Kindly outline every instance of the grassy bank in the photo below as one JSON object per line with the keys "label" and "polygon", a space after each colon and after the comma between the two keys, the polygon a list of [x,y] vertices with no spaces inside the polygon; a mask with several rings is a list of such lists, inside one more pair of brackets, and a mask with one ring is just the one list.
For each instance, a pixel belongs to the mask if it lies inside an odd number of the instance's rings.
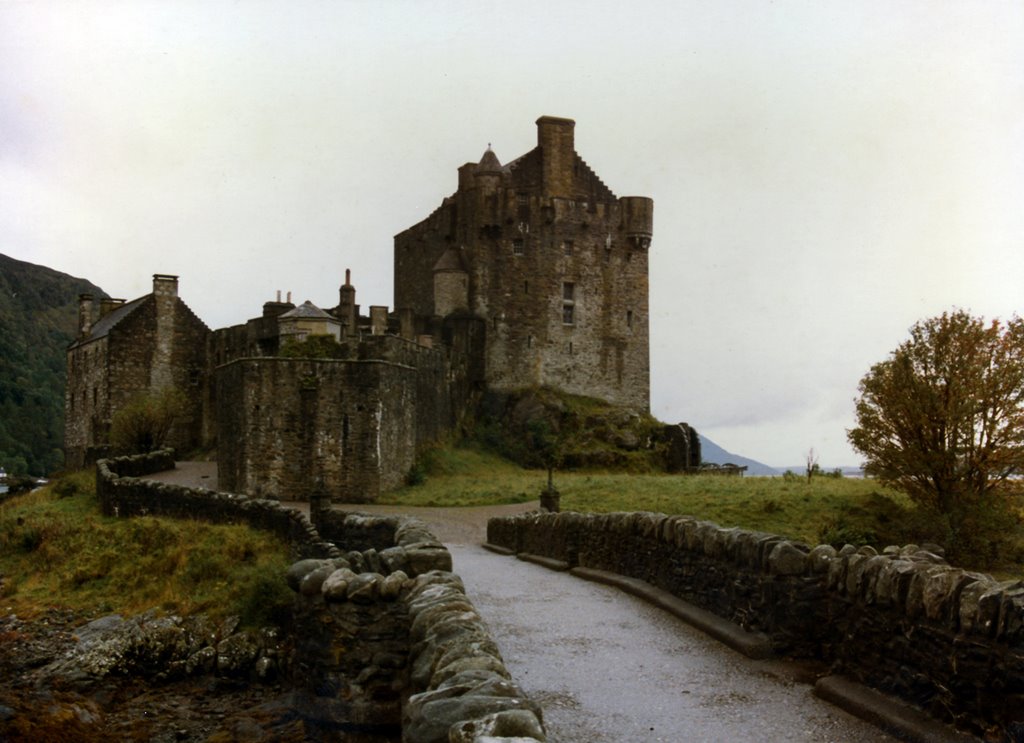
{"label": "grassy bank", "polygon": [[88,614],[116,612],[132,615],[150,609],[185,615],[204,611],[216,618],[239,614],[248,625],[271,623],[290,596],[281,576],[289,563],[288,546],[276,537],[241,526],[222,526],[193,521],[146,517],[119,520],[100,515],[92,471],[66,477],[37,492],[21,496],[0,505],[0,611],[30,617],[55,604]]}
{"label": "grassy bank", "polygon": [[[723,525],[771,532],[810,544],[870,544],[879,548],[892,544],[942,542],[941,529],[901,494],[866,479],[814,477],[809,484],[804,477],[745,478],[704,475],[637,474],[592,472],[555,472],[555,487],[560,491],[563,511],[603,512],[644,510],[693,516]],[[546,483],[545,471],[523,469],[497,456],[474,448],[445,447],[431,453],[422,463],[423,481],[383,496],[380,502],[421,506],[455,506],[492,505],[536,500]],[[1001,575],[1020,575],[1024,561],[1024,532],[1020,529],[998,561],[979,555],[977,564],[964,566],[992,570]]]}

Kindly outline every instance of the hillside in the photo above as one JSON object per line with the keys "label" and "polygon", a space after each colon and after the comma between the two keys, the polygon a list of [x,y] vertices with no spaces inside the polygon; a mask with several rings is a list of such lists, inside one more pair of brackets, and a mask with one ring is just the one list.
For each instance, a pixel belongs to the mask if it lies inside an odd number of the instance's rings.
{"label": "hillside", "polygon": [[730,463],[747,467],[746,475],[771,476],[782,474],[777,469],[759,462],[727,451],[711,440],[700,434],[702,461],[717,464],[723,464]]}
{"label": "hillside", "polygon": [[45,475],[63,466],[63,429],[64,393],[66,374],[65,350],[77,332],[77,296],[88,291],[98,297],[107,296],[102,290],[87,281],[0,254],[0,466],[12,474]]}

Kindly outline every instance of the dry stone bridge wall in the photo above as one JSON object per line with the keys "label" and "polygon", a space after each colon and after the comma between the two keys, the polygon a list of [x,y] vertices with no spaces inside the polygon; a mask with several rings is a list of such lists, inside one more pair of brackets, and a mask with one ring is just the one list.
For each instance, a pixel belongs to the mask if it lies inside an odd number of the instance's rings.
{"label": "dry stone bridge wall", "polygon": [[314,525],[304,514],[273,501],[151,481],[144,476],[174,467],[173,452],[167,451],[97,462],[97,491],[104,514],[117,517],[148,515],[199,519],[215,523],[243,523],[275,533],[290,544],[297,559],[283,578],[296,594],[294,613],[294,651],[285,666],[295,689],[292,706],[312,728],[354,733],[362,741],[402,741],[406,743],[472,743],[477,740],[543,743],[545,739],[541,708],[528,699],[511,677],[488,630],[466,595],[461,579],[452,573],[451,555],[420,520],[402,517],[378,517],[316,509]]}
{"label": "dry stone bridge wall", "polygon": [[488,521],[488,543],[522,555],[532,555],[585,575],[587,571],[615,574],[643,582],[730,621],[752,634],[752,647],[763,646],[778,654],[826,661],[833,672],[907,701],[934,716],[992,740],[1024,740],[1024,581],[1002,582],[948,565],[939,557],[912,545],[878,552],[869,547],[835,549],[827,544],[812,548],[771,534],[726,528],[692,518],[644,512],[602,514],[530,513]]}

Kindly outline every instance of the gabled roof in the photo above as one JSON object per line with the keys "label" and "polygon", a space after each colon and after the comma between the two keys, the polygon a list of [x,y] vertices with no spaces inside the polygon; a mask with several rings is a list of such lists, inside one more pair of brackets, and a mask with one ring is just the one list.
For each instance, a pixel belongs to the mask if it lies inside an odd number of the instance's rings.
{"label": "gabled roof", "polygon": [[71,344],[72,348],[98,339],[107,336],[114,327],[134,312],[154,295],[149,294],[117,307],[101,318],[92,326],[90,334],[87,338],[77,340]]}
{"label": "gabled roof", "polygon": [[308,300],[291,310],[278,316],[281,319],[291,318],[314,319],[326,319],[335,320],[335,318],[323,310],[314,305],[311,301]]}

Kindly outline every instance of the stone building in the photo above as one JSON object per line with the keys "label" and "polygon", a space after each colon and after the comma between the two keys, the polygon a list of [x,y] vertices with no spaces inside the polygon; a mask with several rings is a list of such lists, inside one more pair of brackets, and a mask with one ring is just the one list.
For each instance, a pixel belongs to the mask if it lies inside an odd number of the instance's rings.
{"label": "stone building", "polygon": [[67,350],[68,380],[65,399],[65,449],[67,466],[80,467],[106,449],[111,420],[114,414],[137,396],[170,388],[181,389],[188,401],[187,409],[173,432],[172,444],[183,450],[195,449],[202,442],[206,349],[210,330],[178,296],[178,276],[154,274],[153,292],[130,302],[118,299],[100,299],[97,318],[93,295],[81,295],[79,301],[79,335]]}
{"label": "stone building", "polygon": [[106,300],[94,325],[92,298],[82,297],[80,338],[68,349],[66,449],[73,467],[105,448],[111,416],[136,394],[175,386],[192,402],[173,443],[185,451],[200,444],[217,447],[221,488],[297,500],[322,492],[337,500],[365,501],[401,483],[420,449],[454,428],[487,388],[504,391],[543,386],[599,398],[640,412],[649,410],[648,264],[654,202],[644,197],[616,197],[574,150],[574,121],[546,116],[538,119],[538,147],[503,166],[489,147],[479,162],[459,167],[458,190],[426,219],[394,237],[394,310],[375,304],[362,315],[348,271],[333,309],[277,300],[264,303],[261,315],[236,326],[210,331],[177,296],[177,277],[154,275],[154,292],[131,302]]}
{"label": "stone building", "polygon": [[459,309],[486,321],[486,384],[501,391],[543,385],[645,411],[649,410],[648,255],[652,233],[653,201],[645,197],[616,197],[574,150],[574,121],[546,116],[537,119],[538,147],[504,165],[489,147],[478,163],[467,163],[458,169],[458,189],[427,218],[397,235],[394,242],[394,305],[418,316],[446,315]]}

